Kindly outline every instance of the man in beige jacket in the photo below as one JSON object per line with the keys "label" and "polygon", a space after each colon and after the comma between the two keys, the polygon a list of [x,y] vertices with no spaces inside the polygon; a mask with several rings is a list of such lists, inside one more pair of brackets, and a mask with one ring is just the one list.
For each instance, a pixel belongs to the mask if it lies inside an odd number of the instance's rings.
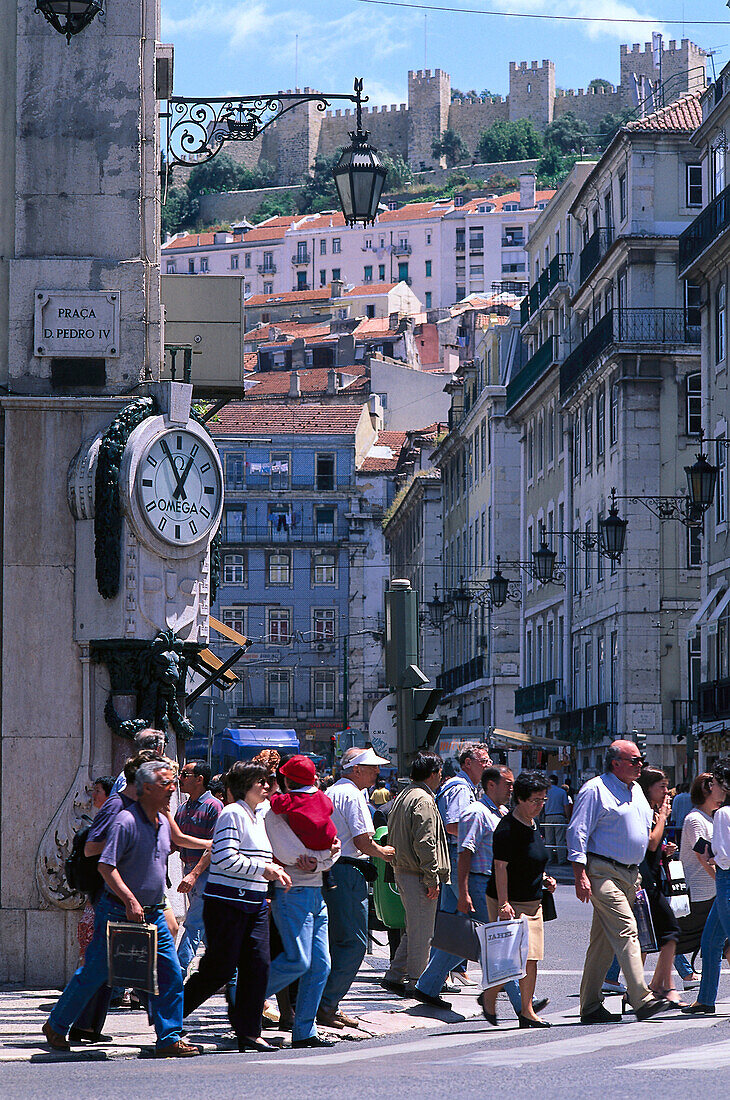
{"label": "man in beige jacket", "polygon": [[383,987],[400,995],[411,995],[412,988],[427,964],[430,945],[433,934],[440,885],[449,881],[450,865],[446,832],[436,805],[435,792],[441,784],[442,759],[433,752],[423,751],[417,754],[411,766],[411,785],[396,798],[388,819],[388,843],[396,849],[393,864],[396,884],[405,910],[405,933],[382,983]]}

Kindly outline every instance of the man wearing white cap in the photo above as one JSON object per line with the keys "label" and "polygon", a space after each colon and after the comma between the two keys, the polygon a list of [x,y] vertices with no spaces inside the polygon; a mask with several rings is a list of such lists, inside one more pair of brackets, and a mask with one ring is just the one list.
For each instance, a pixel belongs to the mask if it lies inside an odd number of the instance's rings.
{"label": "man wearing white cap", "polygon": [[343,777],[327,790],[334,807],[332,818],[342,845],[340,860],[330,870],[330,888],[326,893],[329,921],[329,941],[331,960],[331,972],[321,1000],[317,1020],[326,1026],[338,1028],[358,1026],[358,1021],[339,1011],[339,1004],[352,985],[366,952],[368,907],[367,894],[367,877],[373,869],[367,857],[377,856],[391,863],[395,853],[393,847],[380,845],[373,841],[374,827],[364,791],[375,782],[380,766],[390,764],[371,749],[350,748],[344,752],[341,764]]}

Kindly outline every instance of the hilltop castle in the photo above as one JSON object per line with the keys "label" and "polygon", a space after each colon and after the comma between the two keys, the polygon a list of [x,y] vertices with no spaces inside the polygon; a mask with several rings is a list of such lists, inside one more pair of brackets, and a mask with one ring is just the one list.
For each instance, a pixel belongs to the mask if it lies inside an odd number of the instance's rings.
{"label": "hilltop castle", "polygon": [[[364,124],[375,147],[403,157],[415,171],[439,165],[430,152],[432,141],[450,127],[457,131],[471,151],[476,147],[481,132],[498,120],[513,121],[529,118],[540,130],[568,111],[589,122],[597,123],[603,115],[638,106],[638,87],[643,79],[658,85],[661,74],[654,64],[650,42],[641,49],[639,44],[620,46],[620,84],[611,88],[556,90],[554,61],[509,63],[509,96],[452,101],[450,75],[442,70],[410,71],[408,75],[408,103],[364,110]],[[300,183],[317,154],[330,155],[349,141],[349,132],[355,126],[353,110],[318,111],[314,104],[306,104],[283,117],[254,143],[230,143],[226,150],[240,162],[252,167],[262,159],[276,166],[278,184]],[[661,79],[666,103],[705,84],[705,51],[685,38],[679,45],[673,39],[662,52]]]}

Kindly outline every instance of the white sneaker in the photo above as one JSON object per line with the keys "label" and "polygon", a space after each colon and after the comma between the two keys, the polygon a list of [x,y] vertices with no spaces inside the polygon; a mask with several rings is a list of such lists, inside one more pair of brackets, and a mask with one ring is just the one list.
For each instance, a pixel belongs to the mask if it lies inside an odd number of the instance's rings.
{"label": "white sneaker", "polygon": [[605,994],[617,994],[624,995],[626,992],[626,988],[618,982],[614,982],[604,981],[602,988],[602,992]]}

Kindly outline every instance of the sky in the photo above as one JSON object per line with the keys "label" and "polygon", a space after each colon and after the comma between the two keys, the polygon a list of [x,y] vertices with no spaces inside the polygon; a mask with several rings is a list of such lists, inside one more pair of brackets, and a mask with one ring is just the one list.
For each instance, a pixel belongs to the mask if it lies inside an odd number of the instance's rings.
{"label": "sky", "polygon": [[[174,92],[178,95],[251,95],[308,86],[327,92],[350,92],[355,75],[364,77],[364,90],[373,105],[406,103],[408,69],[441,68],[450,73],[452,88],[507,94],[509,61],[555,60],[557,86],[578,89],[597,76],[619,82],[619,43],[649,42],[652,30],[662,31],[666,39],[687,37],[707,49],[716,49],[714,60],[718,72],[730,58],[730,12],[722,0],[562,0],[556,5],[553,0],[423,0],[459,8],[458,12],[442,12],[381,5],[357,0],[169,0],[162,0],[162,40],[175,45]],[[601,16],[619,21],[610,23],[558,22],[477,14],[475,8],[517,13]],[[684,16],[718,22],[714,25],[696,25]],[[636,18],[652,20],[650,24],[631,23]]]}

